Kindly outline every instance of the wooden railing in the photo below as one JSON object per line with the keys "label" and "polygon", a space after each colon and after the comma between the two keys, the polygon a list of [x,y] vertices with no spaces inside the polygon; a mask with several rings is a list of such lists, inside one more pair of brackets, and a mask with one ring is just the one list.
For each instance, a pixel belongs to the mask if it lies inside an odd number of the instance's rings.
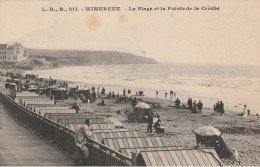
{"label": "wooden railing", "polygon": [[[41,135],[51,140],[64,149],[70,152],[70,153],[74,153],[75,147],[75,141],[74,139],[75,131],[72,130],[65,126],[55,122],[28,109],[15,102],[13,99],[1,92],[0,93],[0,101],[21,123],[26,125],[34,130]],[[130,166],[132,161],[131,157],[129,157],[102,144],[92,139],[87,139],[86,145],[89,150],[90,154],[88,159],[89,165],[102,166]]]}

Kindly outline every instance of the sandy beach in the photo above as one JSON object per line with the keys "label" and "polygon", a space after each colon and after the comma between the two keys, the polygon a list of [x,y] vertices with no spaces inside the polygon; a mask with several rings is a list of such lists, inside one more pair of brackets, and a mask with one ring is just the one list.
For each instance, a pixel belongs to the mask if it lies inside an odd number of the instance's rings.
{"label": "sandy beach", "polygon": [[[237,113],[231,111],[227,111],[226,115],[220,116],[216,116],[212,115],[213,111],[204,109],[201,114],[193,114],[189,111],[185,109],[178,110],[174,109],[176,108],[166,107],[172,103],[161,99],[141,98],[144,102],[149,101],[149,102],[154,101],[161,104],[161,108],[154,109],[152,110],[158,112],[161,117],[162,125],[165,126],[165,134],[157,134],[153,128],[153,134],[145,133],[147,128],[147,123],[130,123],[125,120],[127,115],[122,112],[118,116],[116,111],[121,110],[133,110],[133,107],[131,107],[131,103],[122,103],[116,102],[116,99],[105,99],[106,106],[102,107],[96,105],[99,100],[95,103],[89,104],[84,104],[84,107],[92,108],[98,113],[102,113],[111,114],[115,118],[121,121],[126,127],[128,129],[136,130],[137,129],[141,130],[145,135],[164,136],[168,139],[169,144],[183,147],[188,148],[193,148],[196,144],[195,134],[192,131],[202,126],[209,125],[215,127],[221,131],[223,139],[230,148],[237,148],[239,153],[242,164],[240,165],[249,165],[256,166],[260,165],[259,155],[260,151],[259,142],[260,144],[260,125],[259,116],[250,116],[246,119],[241,118]],[[225,165],[232,165],[232,161],[228,159],[221,159]]]}
{"label": "sandy beach", "polygon": [[[214,115],[212,109],[203,109],[201,114],[193,114],[186,109],[182,109],[178,110],[173,107],[174,103],[169,100],[152,98],[148,98],[144,96],[137,96],[138,101],[160,104],[160,107],[151,108],[154,112],[158,112],[161,118],[163,127],[165,125],[165,134],[157,134],[153,128],[153,134],[146,133],[147,123],[131,123],[126,121],[126,117],[125,110],[131,111],[134,109],[131,105],[131,101],[121,102],[116,98],[103,97],[99,99],[94,103],[80,103],[80,109],[89,108],[95,110],[95,113],[102,114],[107,114],[117,119],[124,124],[127,129],[140,130],[144,135],[163,136],[167,138],[168,144],[189,148],[193,148],[196,144],[195,134],[192,131],[202,126],[209,125],[215,127],[221,131],[224,140],[229,148],[237,148],[242,165],[253,166],[260,166],[260,145],[259,147],[260,139],[260,125],[259,116],[255,116],[251,115],[247,118],[243,118],[236,112],[230,111],[226,111],[225,115]],[[232,165],[232,161],[229,159],[222,159],[224,165]],[[96,105],[104,99],[106,107]],[[69,103],[74,100],[64,100]],[[119,109],[121,114],[116,114]]]}

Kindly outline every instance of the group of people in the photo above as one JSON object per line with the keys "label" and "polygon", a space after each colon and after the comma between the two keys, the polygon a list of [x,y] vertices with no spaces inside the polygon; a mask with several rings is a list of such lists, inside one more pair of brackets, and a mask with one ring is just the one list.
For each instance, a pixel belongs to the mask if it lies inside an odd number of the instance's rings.
{"label": "group of people", "polygon": [[[174,96],[176,99],[176,92],[175,92],[172,90],[170,90],[170,99],[173,99]],[[165,99],[169,98],[168,97],[168,92],[165,92],[164,95],[165,95]],[[158,90],[157,92],[156,90],[156,98],[158,98],[159,94]]]}
{"label": "group of people", "polygon": [[193,113],[201,113],[202,111],[203,104],[200,99],[198,103],[196,103],[196,100],[192,101],[192,98],[188,98],[187,105],[188,105],[188,109]]}
{"label": "group of people", "polygon": [[247,118],[248,116],[249,114],[250,116],[250,110],[248,109],[247,111],[247,105],[244,105],[243,112],[242,111],[241,115],[243,118]]}
{"label": "group of people", "polygon": [[[121,97],[130,97],[131,93],[131,91],[129,88],[127,91],[127,95],[126,93],[126,89],[123,89],[123,95],[122,93]],[[120,95],[118,91],[116,95],[114,91],[110,91],[108,95],[106,96],[111,97],[120,97]]]}
{"label": "group of people", "polygon": [[222,115],[223,114],[225,113],[224,107],[224,103],[221,101],[217,101],[216,105],[215,103],[213,107],[215,113],[216,111],[217,113]]}
{"label": "group of people", "polygon": [[147,128],[147,133],[152,133],[152,130],[153,124],[155,129],[158,133],[164,133],[164,129],[161,125],[161,121],[160,116],[157,112],[155,114],[151,113],[150,114],[148,113],[145,114],[145,118],[148,125]]}

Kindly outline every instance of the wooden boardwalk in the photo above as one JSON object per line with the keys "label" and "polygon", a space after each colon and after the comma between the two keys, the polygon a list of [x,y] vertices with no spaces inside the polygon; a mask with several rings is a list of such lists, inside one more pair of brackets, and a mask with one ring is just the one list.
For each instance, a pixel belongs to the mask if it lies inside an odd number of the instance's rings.
{"label": "wooden boardwalk", "polygon": [[71,155],[66,154],[66,153],[57,147],[41,137],[36,134],[33,131],[17,122],[12,116],[4,107],[0,102],[0,165],[3,166],[40,166],[73,166],[74,164]]}

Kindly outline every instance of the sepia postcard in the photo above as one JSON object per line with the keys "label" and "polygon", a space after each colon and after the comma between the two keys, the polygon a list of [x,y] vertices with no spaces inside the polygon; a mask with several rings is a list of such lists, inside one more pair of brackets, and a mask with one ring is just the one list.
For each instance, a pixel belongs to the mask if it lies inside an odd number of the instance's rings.
{"label": "sepia postcard", "polygon": [[0,166],[182,166],[260,166],[260,52],[260,0],[254,0],[50,0],[0,0]]}

